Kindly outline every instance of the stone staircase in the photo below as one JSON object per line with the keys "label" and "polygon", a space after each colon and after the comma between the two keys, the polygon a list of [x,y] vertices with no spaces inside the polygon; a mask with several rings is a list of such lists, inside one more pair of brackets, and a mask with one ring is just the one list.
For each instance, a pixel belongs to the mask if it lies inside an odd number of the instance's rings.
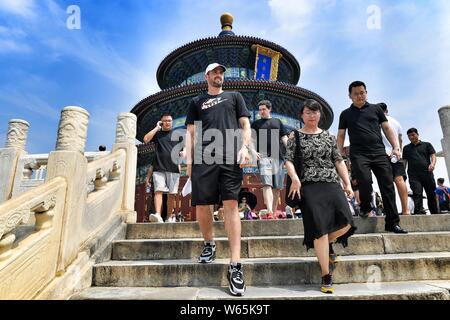
{"label": "stone staircase", "polygon": [[[344,250],[340,245],[335,247],[337,253],[341,255],[341,261],[334,272],[335,294],[326,296],[319,291],[320,269],[313,250],[306,251],[303,245],[303,225],[301,220],[242,221],[242,259],[247,287],[246,299],[450,299],[450,215],[412,216],[401,217],[401,225],[410,232],[407,236],[384,232],[384,218],[355,218],[358,231],[349,241],[349,246]],[[158,299],[162,300],[179,299],[195,300],[236,299],[228,294],[226,275],[228,263],[228,245],[223,222],[215,222],[217,253],[217,258],[214,263],[205,265],[195,261],[203,246],[198,224],[194,222],[165,224],[128,224],[126,240],[115,241],[112,246],[111,260],[96,264],[93,271],[92,287],[74,295],[71,299]]]}

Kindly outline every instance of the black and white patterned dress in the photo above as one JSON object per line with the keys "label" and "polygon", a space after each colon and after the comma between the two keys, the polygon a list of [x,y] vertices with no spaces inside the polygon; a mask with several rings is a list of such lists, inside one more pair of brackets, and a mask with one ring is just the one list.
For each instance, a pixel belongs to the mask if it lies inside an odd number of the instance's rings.
{"label": "black and white patterned dress", "polygon": [[[303,175],[299,177],[302,184],[301,188],[302,202],[301,208],[303,219],[305,235],[304,242],[308,249],[314,247],[314,240],[323,236],[341,229],[349,224],[352,226],[346,234],[338,238],[337,242],[341,243],[344,247],[347,246],[347,239],[353,234],[356,229],[346,196],[340,184],[340,179],[335,166],[335,162],[344,160],[343,159],[337,148],[336,139],[327,130],[317,134],[307,134],[300,132],[300,145],[303,157]],[[287,144],[286,153],[286,160],[294,163],[294,156],[296,148],[296,143],[294,133],[291,133]]]}

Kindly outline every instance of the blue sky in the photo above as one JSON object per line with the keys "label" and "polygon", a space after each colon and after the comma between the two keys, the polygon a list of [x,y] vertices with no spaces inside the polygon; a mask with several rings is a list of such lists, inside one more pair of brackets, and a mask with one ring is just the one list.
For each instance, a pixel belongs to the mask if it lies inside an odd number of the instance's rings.
{"label": "blue sky", "polygon": [[[0,0],[0,145],[4,145],[8,119],[21,118],[31,123],[27,147],[29,153],[46,153],[54,149],[60,110],[65,106],[76,105],[87,109],[91,115],[88,133],[87,151],[95,151],[99,144],[105,144],[110,148],[114,139],[116,115],[120,112],[127,112],[141,99],[160,90],[156,81],[156,70],[163,58],[173,50],[190,41],[216,35],[220,32],[219,16],[224,12],[231,12],[235,18],[233,31],[239,35],[251,35],[279,43],[294,54],[301,64],[302,74],[298,86],[315,91],[328,101],[335,113],[335,119],[330,131],[337,132],[337,119],[341,111],[349,105],[347,89],[349,83],[357,79],[365,81],[368,87],[369,101],[387,103],[393,116],[402,124],[405,132],[410,127],[417,127],[423,140],[431,142],[439,151],[442,136],[437,109],[450,103],[450,1],[444,0],[417,1],[305,0],[227,1],[195,0],[80,0]],[[81,12],[81,30],[69,30],[65,24],[70,15],[66,11],[70,5],[77,5]],[[381,12],[379,29],[369,29],[367,23],[375,16],[370,5],[375,5]]]}

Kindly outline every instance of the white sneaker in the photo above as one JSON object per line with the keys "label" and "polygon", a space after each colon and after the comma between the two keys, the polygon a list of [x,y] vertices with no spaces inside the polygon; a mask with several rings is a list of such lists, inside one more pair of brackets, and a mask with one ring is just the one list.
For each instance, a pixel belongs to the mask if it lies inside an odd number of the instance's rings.
{"label": "white sneaker", "polygon": [[166,222],[171,223],[175,223],[176,221],[176,217],[175,216],[171,216]]}
{"label": "white sneaker", "polygon": [[154,223],[156,222],[161,223],[165,222],[164,221],[161,216],[160,214],[150,214],[149,219],[149,221]]}

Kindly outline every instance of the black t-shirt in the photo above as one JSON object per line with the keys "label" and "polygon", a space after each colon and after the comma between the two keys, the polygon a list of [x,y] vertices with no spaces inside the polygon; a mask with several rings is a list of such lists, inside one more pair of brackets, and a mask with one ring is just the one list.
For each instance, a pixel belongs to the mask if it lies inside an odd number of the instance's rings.
{"label": "black t-shirt", "polygon": [[[196,141],[201,143],[203,155],[203,160],[208,162],[207,157],[209,155],[227,163],[236,163],[238,147],[241,143],[242,137],[231,136],[240,128],[239,118],[250,116],[243,98],[239,92],[223,92],[215,96],[207,94],[200,95],[192,99],[186,119],[186,125],[201,121],[201,137],[197,136]],[[199,148],[195,145],[195,150],[194,161],[199,158]],[[220,133],[223,140],[217,140],[216,135]],[[200,134],[199,130],[196,130],[196,135]]]}
{"label": "black t-shirt", "polygon": [[272,142],[279,144],[277,146],[279,151],[278,153],[279,159],[283,159],[283,155],[285,152],[284,144],[280,142],[281,138],[288,135],[290,131],[288,131],[280,120],[276,118],[272,118],[268,119],[260,119],[253,122],[251,128],[256,130],[256,145],[257,151],[265,157],[271,157]]}
{"label": "black t-shirt", "polygon": [[358,108],[352,105],[341,113],[339,121],[339,129],[348,129],[350,144],[350,156],[354,156],[362,154],[371,155],[382,155],[386,154],[382,138],[380,124],[388,120],[380,106],[366,102],[366,103],[362,108]]}
{"label": "black t-shirt", "polygon": [[428,168],[431,163],[430,156],[436,153],[434,148],[431,143],[421,141],[416,145],[411,143],[403,147],[403,159],[408,160],[408,175],[413,176],[417,176],[418,174],[429,173]]}
{"label": "black t-shirt", "polygon": [[[158,131],[155,135],[152,140],[156,144],[155,157],[153,163],[154,171],[179,173],[178,161],[174,163],[171,157],[171,153],[173,149],[182,139],[181,137],[176,141],[172,141],[172,136],[173,130],[169,131]],[[176,160],[178,160],[178,153],[176,156]]]}

